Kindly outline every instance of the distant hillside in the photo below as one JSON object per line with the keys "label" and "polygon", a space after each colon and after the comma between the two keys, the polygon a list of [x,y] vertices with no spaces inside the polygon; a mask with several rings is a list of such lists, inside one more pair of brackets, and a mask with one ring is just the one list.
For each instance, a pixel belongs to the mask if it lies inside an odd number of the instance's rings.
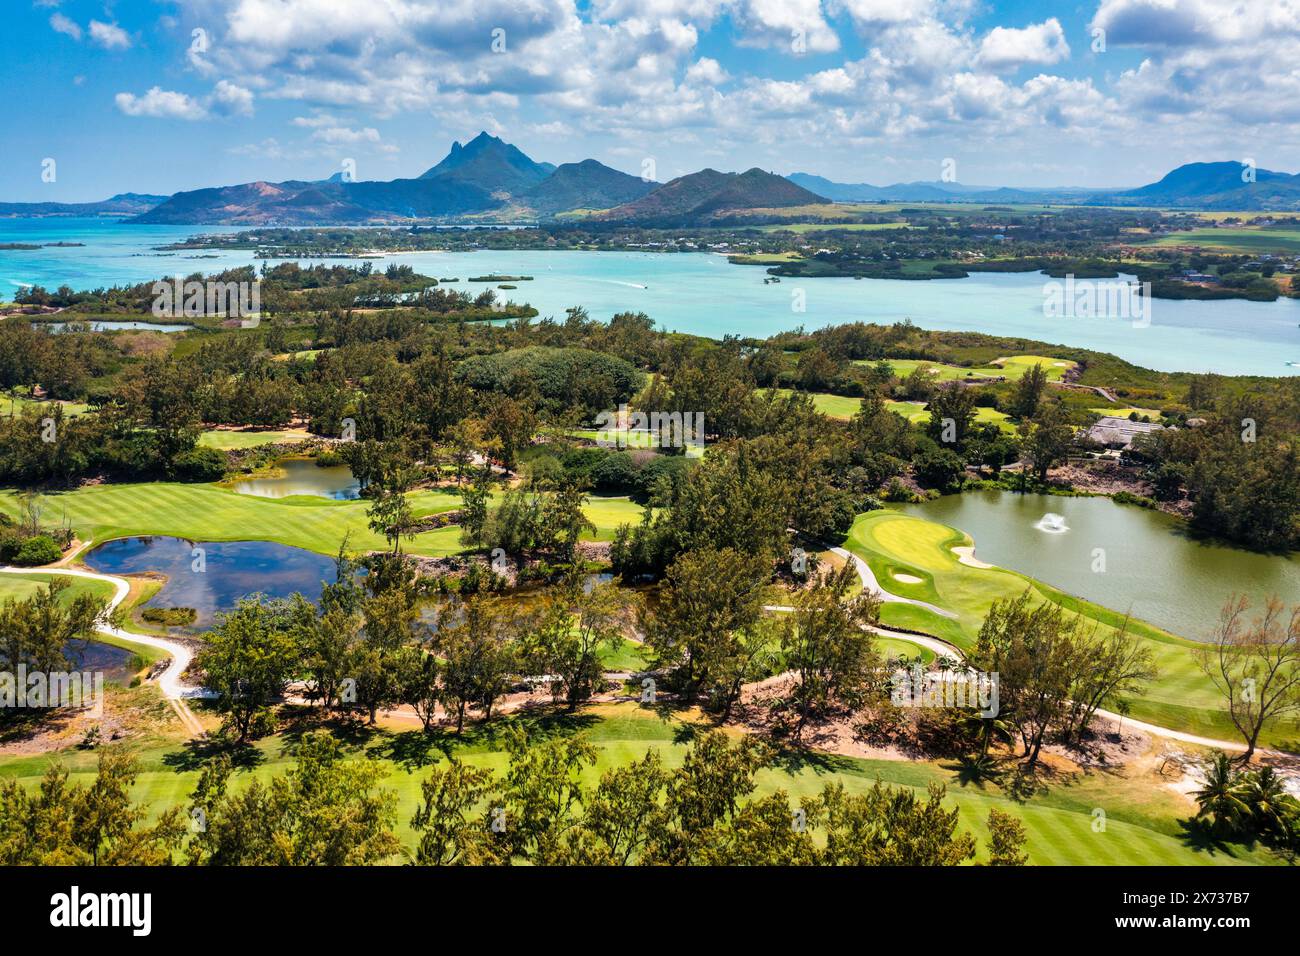
{"label": "distant hillside", "polygon": [[59,216],[80,217],[107,216],[134,216],[147,211],[167,200],[166,196],[130,193],[122,193],[103,201],[86,203],[64,203],[52,202],[30,203],[0,203],[0,217],[29,217],[33,218]]}
{"label": "distant hillside", "polygon": [[1300,209],[1300,176],[1257,168],[1253,184],[1242,180],[1243,167],[1239,162],[1189,163],[1174,170],[1155,183],[1129,190],[1112,190],[1066,187],[1035,189],[968,186],[956,183],[932,182],[901,183],[888,186],[839,183],[808,173],[791,173],[788,180],[838,202],[959,202],[1048,203],[1104,205],[1150,205],[1192,209],[1283,210]]}
{"label": "distant hillside", "polygon": [[751,210],[826,203],[827,199],[784,178],[752,167],[744,173],[724,173],[708,169],[674,179],[636,200],[606,211],[601,218],[663,224],[724,218],[731,214],[742,214]]}
{"label": "distant hillside", "polygon": [[1263,210],[1268,209],[1300,209],[1300,176],[1260,168],[1254,169],[1254,182],[1244,181],[1245,166],[1238,162],[1186,163],[1172,171],[1157,182],[1132,190],[1116,193],[1114,199],[1130,203],[1213,209]]}
{"label": "distant hillside", "polygon": [[482,131],[478,136],[464,145],[454,141],[447,156],[420,176],[421,180],[448,178],[472,184],[489,192],[520,193],[548,177],[556,168],[553,164],[535,162],[516,147]]}
{"label": "distant hillside", "polygon": [[611,168],[593,159],[589,159],[578,163],[561,164],[551,175],[522,194],[518,200],[542,217],[579,209],[606,209],[634,201],[655,189],[660,184],[646,181]]}

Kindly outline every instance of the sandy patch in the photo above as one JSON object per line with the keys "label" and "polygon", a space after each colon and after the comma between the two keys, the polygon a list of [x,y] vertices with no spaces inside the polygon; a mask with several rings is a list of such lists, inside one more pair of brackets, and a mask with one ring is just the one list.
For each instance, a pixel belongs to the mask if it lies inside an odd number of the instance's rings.
{"label": "sandy patch", "polygon": [[951,549],[958,558],[959,562],[965,565],[981,569],[990,569],[996,566],[984,562],[974,557],[974,546],[956,546]]}
{"label": "sandy patch", "polygon": [[906,584],[918,584],[923,583],[923,579],[914,575],[898,572],[896,572],[891,575],[898,582]]}

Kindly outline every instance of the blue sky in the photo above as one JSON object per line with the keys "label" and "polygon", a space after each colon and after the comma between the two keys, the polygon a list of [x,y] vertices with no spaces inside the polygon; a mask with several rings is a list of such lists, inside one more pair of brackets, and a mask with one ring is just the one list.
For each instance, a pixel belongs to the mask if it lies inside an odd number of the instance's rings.
{"label": "blue sky", "polygon": [[[1139,185],[1188,160],[1254,159],[1262,167],[1296,171],[1300,163],[1300,0],[1094,0],[1090,3],[956,0],[104,0],[6,0],[0,37],[0,87],[7,95],[0,201],[86,201],[126,191],[163,193],[228,183],[328,176],[351,159],[361,180],[418,175],[444,155],[451,141],[488,129],[538,158],[558,163],[592,157],[638,175],[647,167],[661,180],[703,167],[813,172],[842,181],[883,183],[937,179],[945,159],[953,159],[961,182],[1000,185]],[[54,159],[55,177],[42,179],[43,160]]]}

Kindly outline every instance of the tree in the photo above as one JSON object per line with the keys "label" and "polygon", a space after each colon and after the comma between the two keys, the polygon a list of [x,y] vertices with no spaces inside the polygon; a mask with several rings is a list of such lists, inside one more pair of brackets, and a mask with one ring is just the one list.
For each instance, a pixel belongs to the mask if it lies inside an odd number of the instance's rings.
{"label": "tree", "polygon": [[502,792],[505,831],[512,854],[525,857],[543,866],[565,861],[565,848],[572,830],[579,826],[582,789],[581,777],[584,767],[595,765],[597,756],[595,748],[582,734],[530,743],[526,734],[517,728],[511,730],[505,740],[510,763]]}
{"label": "tree", "polygon": [[974,422],[976,392],[958,382],[949,382],[937,389],[929,404],[930,416],[926,431],[932,439],[950,449],[959,449],[963,447]]}
{"label": "tree", "polygon": [[559,587],[550,590],[543,598],[543,607],[537,624],[523,642],[522,656],[539,672],[558,676],[557,689],[561,687],[570,710],[589,698],[603,681],[600,653],[604,648],[616,648],[622,641],[622,633],[633,605],[624,591],[611,583],[601,583],[587,589],[580,573],[574,570]]}
{"label": "tree", "polygon": [[1049,469],[1065,458],[1073,447],[1074,433],[1064,406],[1058,401],[1044,405],[1036,418],[1023,421],[1018,430],[1022,438],[1022,450],[1033,473],[1039,482],[1046,482]]}
{"label": "tree", "polygon": [[196,661],[204,674],[203,684],[217,694],[217,707],[224,713],[238,734],[237,741],[242,743],[247,739],[254,717],[282,694],[299,661],[299,649],[291,632],[292,621],[288,605],[283,602],[265,603],[260,595],[240,600],[234,611],[219,617]]}
{"label": "tree", "polygon": [[453,624],[441,626],[432,641],[432,648],[441,660],[441,678],[440,701],[447,710],[456,714],[456,729],[458,733],[463,729],[465,711],[470,706],[478,705],[484,709],[486,719],[490,719],[492,706],[508,685],[508,678],[517,666],[517,621],[512,609],[497,599],[475,596],[464,602],[460,619]]}
{"label": "tree", "polygon": [[959,865],[975,856],[975,841],[969,834],[956,831],[960,811],[944,809],[945,787],[930,783],[924,801],[913,789],[895,789],[876,782],[870,790],[858,795],[847,795],[841,783],[827,785],[821,798],[821,812],[825,815],[827,834],[823,862],[832,865],[861,866],[948,866]]}
{"label": "tree", "polygon": [[1118,708],[1125,700],[1121,695],[1135,695],[1158,676],[1150,649],[1128,634],[1128,618],[1107,637],[1092,639],[1078,651],[1079,664],[1069,691],[1069,711],[1063,720],[1062,735],[1066,740],[1078,740],[1086,731],[1097,709],[1104,703],[1112,703]]}
{"label": "tree", "polygon": [[744,554],[730,548],[688,551],[670,566],[658,605],[647,618],[645,643],[659,666],[673,669],[687,699],[693,699],[702,691],[716,688],[716,680],[743,651],[742,634],[755,628],[762,614],[763,588],[770,576],[770,564],[763,555]]}
{"label": "tree", "polygon": [[1250,605],[1244,596],[1229,600],[1222,610],[1220,620],[1209,642],[1197,652],[1199,667],[1214,683],[1225,699],[1230,719],[1247,744],[1241,761],[1248,763],[1253,755],[1262,732],[1277,721],[1300,710],[1300,606],[1294,607],[1287,622],[1283,623],[1284,605],[1275,597],[1266,602],[1263,615],[1246,624],[1244,619]]}
{"label": "tree", "polygon": [[1028,769],[1036,765],[1047,730],[1053,726],[1059,726],[1068,710],[1069,697],[1074,677],[1081,665],[1082,650],[1081,625],[1077,617],[1067,619],[1065,610],[1052,602],[1036,602],[1030,590],[1015,598],[994,601],[981,628],[971,662],[978,668],[999,674],[999,711],[1017,730],[1021,738]]}
{"label": "tree", "polygon": [[107,612],[107,602],[85,593],[66,600],[62,596],[70,585],[65,577],[51,579],[47,586],[23,600],[7,599],[0,605],[0,670],[15,674],[20,664],[32,671],[48,672],[64,670],[68,665],[67,651],[87,642]]}
{"label": "tree", "polygon": [[1215,830],[1221,833],[1227,833],[1236,829],[1244,819],[1249,818],[1249,807],[1243,797],[1240,776],[1225,752],[1216,750],[1204,766],[1204,782],[1201,788],[1191,793],[1198,806],[1197,818],[1210,817]]}
{"label": "tree", "polygon": [[1024,866],[1028,861],[1028,857],[1023,848],[1027,838],[1025,829],[1022,822],[1014,816],[992,807],[988,816],[989,841],[988,839],[989,866]]}
{"label": "tree", "polygon": [[792,693],[799,718],[794,733],[797,740],[809,718],[823,713],[835,703],[854,709],[862,704],[881,663],[872,634],[866,628],[878,621],[879,599],[867,592],[850,598],[851,587],[857,583],[857,570],[850,561],[837,571],[819,575],[812,588],[798,594],[794,612],[787,616],[780,643],[788,666],[796,671],[799,679]]}
{"label": "tree", "polygon": [[96,776],[89,786],[70,785],[67,770],[55,764],[48,768],[39,786],[31,790],[15,779],[0,782],[0,865],[77,866],[165,866],[184,838],[185,827],[179,807],[168,808],[151,826],[142,825],[149,815],[147,806],[131,804],[129,795],[138,775],[137,763],[126,753],[118,748],[106,748],[100,751]]}
{"label": "tree", "polygon": [[488,818],[474,812],[478,806],[491,799],[496,791],[494,776],[490,770],[468,766],[452,756],[445,767],[435,768],[422,786],[423,802],[410,823],[420,835],[415,861],[421,865],[480,865],[505,862],[505,849],[492,835]]}
{"label": "tree", "polygon": [[396,817],[396,793],[377,788],[387,771],[374,758],[345,759],[341,744],[325,734],[307,734],[298,746],[294,768],[266,785],[256,780],[239,794],[227,793],[232,766],[228,755],[222,753],[204,768],[193,796],[191,815],[199,821],[198,831],[186,849],[191,864],[253,866],[352,866],[379,863],[399,852],[402,845],[392,830]]}
{"label": "tree", "polygon": [[1010,411],[1013,417],[1024,419],[1033,418],[1037,412],[1042,397],[1046,389],[1048,380],[1046,371],[1040,362],[1028,368],[1017,383],[1012,399]]}

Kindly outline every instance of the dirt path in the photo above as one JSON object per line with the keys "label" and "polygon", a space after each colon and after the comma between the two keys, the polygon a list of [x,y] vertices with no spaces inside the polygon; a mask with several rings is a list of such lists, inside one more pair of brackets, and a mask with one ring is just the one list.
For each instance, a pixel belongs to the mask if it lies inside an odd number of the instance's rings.
{"label": "dirt path", "polygon": [[[170,663],[157,680],[158,686],[177,714],[186,730],[196,736],[203,732],[202,726],[185,701],[194,698],[210,698],[216,695],[204,688],[186,684],[181,677],[193,658],[193,650],[180,642],[110,626],[106,621],[97,629],[112,637],[161,650],[169,655]],[[110,614],[122,604],[130,593],[130,582],[122,578],[65,566],[51,566],[43,568],[0,567],[0,573],[19,574],[47,574],[103,581],[113,585],[114,593],[107,608]],[[79,550],[83,550],[92,543],[88,542]]]}

